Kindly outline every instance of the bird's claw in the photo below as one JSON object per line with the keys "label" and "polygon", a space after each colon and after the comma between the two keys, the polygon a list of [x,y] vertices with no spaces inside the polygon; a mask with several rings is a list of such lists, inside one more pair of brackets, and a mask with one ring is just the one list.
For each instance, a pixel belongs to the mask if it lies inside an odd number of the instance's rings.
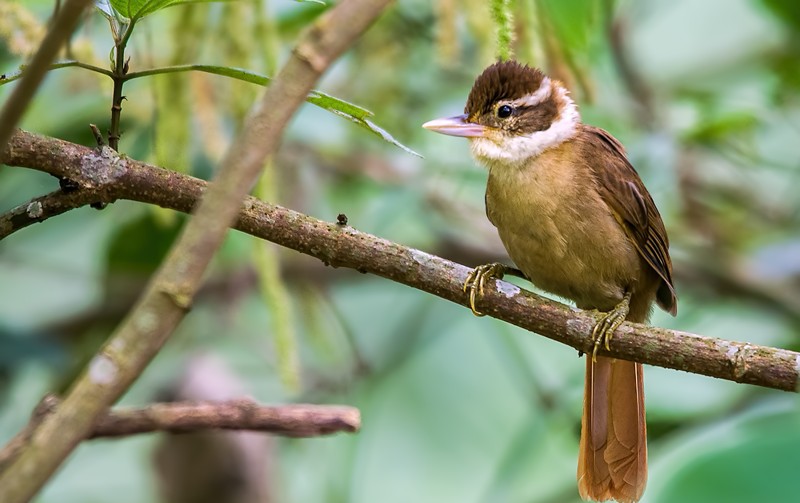
{"label": "bird's claw", "polygon": [[476,307],[476,302],[479,296],[483,295],[484,286],[487,279],[502,279],[507,269],[505,265],[498,263],[492,263],[479,266],[472,270],[465,281],[462,289],[464,293],[469,293],[469,306],[472,312],[476,316],[484,316],[484,313],[479,312]]}
{"label": "bird's claw", "polygon": [[603,346],[606,351],[610,351],[610,342],[613,336],[614,331],[624,322],[629,313],[631,294],[627,292],[622,301],[616,306],[602,317],[595,326],[592,332],[592,338],[594,342],[592,353],[592,362],[596,361],[598,349]]}

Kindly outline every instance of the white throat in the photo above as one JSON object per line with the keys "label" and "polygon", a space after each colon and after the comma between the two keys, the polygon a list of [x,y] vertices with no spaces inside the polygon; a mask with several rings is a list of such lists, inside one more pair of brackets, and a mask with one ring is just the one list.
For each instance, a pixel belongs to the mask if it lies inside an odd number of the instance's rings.
{"label": "white throat", "polygon": [[516,165],[539,155],[548,149],[557,146],[575,135],[580,120],[580,116],[576,106],[565,88],[559,85],[551,85],[547,78],[548,90],[543,90],[544,86],[535,92],[516,101],[529,103],[534,102],[538,103],[549,97],[550,92],[555,92],[560,111],[560,115],[547,129],[520,136],[497,135],[491,138],[487,137],[473,138],[470,142],[471,152],[476,159],[488,166],[496,164],[507,164]]}

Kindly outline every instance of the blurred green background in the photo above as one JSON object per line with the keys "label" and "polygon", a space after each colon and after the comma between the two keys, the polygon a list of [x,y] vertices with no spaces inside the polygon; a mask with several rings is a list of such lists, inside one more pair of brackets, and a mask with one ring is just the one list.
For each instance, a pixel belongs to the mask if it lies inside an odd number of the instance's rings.
{"label": "blurred green background", "polygon": [[[254,440],[258,483],[274,502],[577,502],[575,475],[585,365],[572,349],[387,280],[323,266],[317,261],[231,231],[188,318],[121,402],[136,406],[171,397],[227,396],[241,390],[265,402],[344,403],[361,408],[363,431],[329,438]],[[587,123],[606,128],[621,140],[659,206],[670,236],[679,302],[677,319],[656,311],[652,324],[723,338],[800,350],[800,4],[795,0],[650,0],[642,1],[532,0],[513,2],[516,56],[568,83]],[[281,149],[255,193],[265,198],[330,222],[343,212],[355,228],[472,266],[506,258],[482,207],[486,174],[471,161],[466,142],[426,132],[419,126],[428,119],[460,113],[475,76],[495,58],[495,30],[487,2],[476,0],[400,0],[327,74],[317,88],[374,111],[375,122],[425,158],[414,157],[340,118],[312,106],[304,106],[287,131]],[[167,210],[121,200],[101,211],[83,208],[21,231],[0,242],[0,442],[16,433],[44,392],[64,389],[132,305],[186,219]],[[646,374],[650,471],[644,502],[797,501],[800,488],[800,401],[797,396],[648,366]],[[130,82],[125,88],[121,150],[132,157],[208,178],[261,88],[212,75],[180,74]],[[179,5],[148,17],[138,25],[128,51],[132,72],[166,64],[203,63],[234,66],[272,75],[300,31],[327,7],[285,0],[242,0],[234,3]],[[36,500],[49,503],[166,501],[157,486],[166,477],[163,452],[179,451],[162,435],[84,443]],[[28,130],[93,145],[88,123],[108,128],[112,83],[105,77],[72,68],[52,71],[20,125]],[[0,72],[12,74],[39,43],[54,4],[47,0],[0,1]],[[92,10],[69,44],[72,57],[106,68],[112,43],[106,19]],[[0,166],[0,212],[57,187],[57,180],[37,172]],[[243,470],[234,470],[230,485],[250,483]],[[199,370],[207,381],[192,388],[186,384]],[[13,84],[0,87],[0,101],[6,100]]]}

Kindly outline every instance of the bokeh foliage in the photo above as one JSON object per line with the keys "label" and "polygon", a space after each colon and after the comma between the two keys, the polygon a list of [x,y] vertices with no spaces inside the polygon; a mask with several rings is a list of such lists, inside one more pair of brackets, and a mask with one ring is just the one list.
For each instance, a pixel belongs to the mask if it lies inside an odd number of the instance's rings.
{"label": "bokeh foliage", "polygon": [[[362,408],[364,428],[357,436],[278,441],[272,482],[276,501],[385,502],[577,502],[574,479],[584,366],[573,350],[404,287],[347,270],[332,270],[313,260],[231,233],[193,310],[169,344],[124,399],[129,405],[151,402],[197,353],[212,353],[227,363],[260,401],[346,402]],[[569,84],[587,122],[606,128],[621,140],[659,205],[670,235],[680,301],[678,318],[654,312],[653,324],[732,339],[800,350],[800,13],[794,0],[639,1],[521,0],[510,5],[514,53]],[[319,84],[319,90],[373,112],[377,123],[425,158],[420,159],[319,108],[306,106],[291,125],[268,178],[257,189],[260,196],[329,221],[344,212],[353,227],[471,265],[505,258],[504,252],[482,210],[485,173],[473,165],[464,142],[427,133],[418,126],[431,118],[460,113],[474,76],[496,56],[496,30],[488,1],[400,0]],[[0,440],[13,436],[44,391],[63,388],[126,312],[169,247],[184,216],[121,201],[101,211],[81,209],[17,233],[0,244]],[[651,468],[645,502],[795,501],[800,489],[800,401],[793,395],[648,367],[646,381]],[[202,64],[235,67],[272,76],[301,29],[327,7],[310,2],[241,0],[236,2],[177,5],[141,20],[127,50],[132,73],[166,65]],[[135,79],[126,84],[120,150],[133,157],[208,178],[261,87],[197,71]],[[151,458],[155,437],[85,444],[42,494],[40,502],[92,501],[147,502],[157,500]],[[87,144],[94,142],[86,124],[108,125],[111,81],[75,67],[52,72],[21,125],[27,129]],[[0,3],[0,72],[11,75],[37,45],[53,5],[48,0]],[[65,55],[106,68],[112,43],[106,19],[95,13],[86,17]],[[1,166],[0,212],[56,187],[57,182],[44,175]],[[279,358],[274,339],[281,315],[297,340],[293,356]],[[296,359],[297,389],[277,369],[287,357]]]}

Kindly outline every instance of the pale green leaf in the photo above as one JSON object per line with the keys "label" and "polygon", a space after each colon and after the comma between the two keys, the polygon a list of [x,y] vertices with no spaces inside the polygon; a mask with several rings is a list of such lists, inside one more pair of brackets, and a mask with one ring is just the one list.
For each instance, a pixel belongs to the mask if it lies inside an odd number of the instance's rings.
{"label": "pale green leaf", "polygon": [[[305,100],[308,102],[355,123],[373,134],[413,155],[422,156],[399,142],[390,134],[368,118],[375,116],[372,112],[356,105],[319,91],[312,91]],[[263,75],[237,68],[213,65],[177,65],[136,72],[129,74],[126,79],[132,79],[151,75],[195,71],[199,71],[223,76],[264,86],[268,85],[271,79]]]}
{"label": "pale green leaf", "polygon": [[119,14],[133,21],[140,19],[148,15],[171,6],[190,3],[202,3],[226,1],[231,0],[107,0],[111,5]]}

